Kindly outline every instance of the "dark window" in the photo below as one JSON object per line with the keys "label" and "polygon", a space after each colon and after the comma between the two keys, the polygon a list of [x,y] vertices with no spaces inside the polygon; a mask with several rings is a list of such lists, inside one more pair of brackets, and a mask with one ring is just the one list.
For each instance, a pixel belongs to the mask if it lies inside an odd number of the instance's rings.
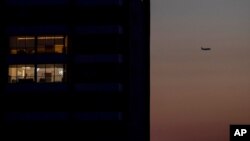
{"label": "dark window", "polygon": [[73,117],[77,120],[114,120],[112,121],[117,120],[122,120],[123,116],[123,113],[121,112],[77,112],[73,115],[76,115]]}
{"label": "dark window", "polygon": [[76,0],[77,4],[79,4],[91,6],[101,6],[99,5],[104,6],[121,6],[123,4],[123,0]]}
{"label": "dark window", "polygon": [[69,0],[6,0],[6,2],[8,5],[12,5],[25,6],[41,5],[56,5],[63,4],[67,4],[67,1]]}
{"label": "dark window", "polygon": [[124,30],[122,26],[120,25],[107,25],[103,26],[80,26],[76,27],[76,33],[82,35],[91,35],[95,34],[104,35],[108,34],[111,35],[116,35],[120,34],[119,35],[123,34],[123,30]]}

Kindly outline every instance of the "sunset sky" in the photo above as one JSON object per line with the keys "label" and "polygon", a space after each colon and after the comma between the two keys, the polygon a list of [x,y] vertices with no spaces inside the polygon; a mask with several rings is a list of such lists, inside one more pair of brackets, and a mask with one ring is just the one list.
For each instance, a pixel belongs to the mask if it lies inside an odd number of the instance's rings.
{"label": "sunset sky", "polygon": [[[229,141],[229,124],[250,124],[250,0],[151,0],[151,110],[151,141]],[[210,47],[212,51],[201,51],[200,46],[206,47]]]}

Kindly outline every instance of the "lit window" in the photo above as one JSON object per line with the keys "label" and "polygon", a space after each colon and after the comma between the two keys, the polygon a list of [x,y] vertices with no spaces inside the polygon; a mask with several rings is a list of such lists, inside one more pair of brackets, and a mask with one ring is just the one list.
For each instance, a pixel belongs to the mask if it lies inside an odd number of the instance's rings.
{"label": "lit window", "polygon": [[65,82],[64,77],[66,77],[65,65],[61,64],[40,64],[38,65],[37,66],[37,82],[40,83],[44,83],[61,82]]}
{"label": "lit window", "polygon": [[37,38],[38,42],[37,51],[39,53],[66,53],[65,37],[63,36],[38,36]]}
{"label": "lit window", "polygon": [[54,64],[41,64],[43,65],[38,65],[38,70],[40,71],[37,71],[37,78],[38,82],[48,82],[46,83],[54,82],[54,78],[55,74]]}
{"label": "lit window", "polygon": [[60,35],[62,36],[57,35],[59,36],[16,36],[10,37],[10,54],[32,54],[36,53],[40,54],[47,53],[51,54],[52,53],[57,53],[59,54],[66,53],[67,49],[67,38],[68,37]]}
{"label": "lit window", "polygon": [[10,38],[10,53],[13,54],[31,54],[35,53],[35,37],[31,36],[18,36],[20,37],[15,36]]}
{"label": "lit window", "polygon": [[29,65],[25,64],[27,65],[10,65],[9,68],[9,83],[27,83],[31,82],[30,83],[34,82],[34,65]]}
{"label": "lit window", "polygon": [[55,82],[59,82],[63,81],[64,83],[66,76],[66,65],[59,64],[55,64],[55,79],[54,77]]}
{"label": "lit window", "polygon": [[65,82],[66,74],[66,65],[64,64],[39,64],[37,65],[10,65],[9,68],[9,83],[25,83],[30,82],[47,83],[60,82],[58,83]]}
{"label": "lit window", "polygon": [[65,65],[61,64],[40,64],[38,65],[37,66],[37,82],[41,83],[46,82],[46,83],[57,82],[64,82],[65,69]]}

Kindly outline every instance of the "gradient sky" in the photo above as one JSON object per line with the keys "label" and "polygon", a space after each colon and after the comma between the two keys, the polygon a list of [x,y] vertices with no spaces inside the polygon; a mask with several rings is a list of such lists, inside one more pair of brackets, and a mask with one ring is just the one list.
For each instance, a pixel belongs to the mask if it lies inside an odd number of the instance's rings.
{"label": "gradient sky", "polygon": [[[151,0],[151,141],[229,141],[229,124],[250,124],[250,0]],[[212,51],[201,51],[200,46],[211,47]]]}

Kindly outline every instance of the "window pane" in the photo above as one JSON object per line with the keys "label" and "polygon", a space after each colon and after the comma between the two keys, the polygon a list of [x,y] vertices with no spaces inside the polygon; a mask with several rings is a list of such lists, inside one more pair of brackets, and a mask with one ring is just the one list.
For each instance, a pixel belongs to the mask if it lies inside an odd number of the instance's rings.
{"label": "window pane", "polygon": [[54,49],[55,51],[54,47],[55,49],[54,44],[54,39],[52,38],[47,38],[46,41],[45,48],[45,52],[48,53],[54,53]]}
{"label": "window pane", "polygon": [[[50,36],[52,35],[48,35],[44,36],[14,36],[10,37],[9,41],[10,49],[10,54],[34,54],[37,47],[37,52],[38,54],[47,53],[60,53],[58,54],[66,53],[67,44],[67,40],[66,36],[60,35]],[[37,46],[36,43],[36,39],[37,41]]]}
{"label": "window pane", "polygon": [[16,67],[17,71],[17,82],[19,82],[19,80],[24,78],[25,72],[26,71],[22,68],[26,66],[24,65],[17,65],[17,69]]}
{"label": "window pane", "polygon": [[58,38],[56,39],[55,40],[55,53],[64,53],[64,38]]}
{"label": "window pane", "polygon": [[9,68],[9,83],[30,83],[34,82],[34,65],[10,65]]}
{"label": "window pane", "polygon": [[24,37],[17,37],[17,47],[24,48],[25,46],[25,42],[26,38]]}
{"label": "window pane", "polygon": [[65,80],[64,79],[65,69],[63,68],[63,64],[56,64],[55,67],[55,82],[64,82]]}
{"label": "window pane", "polygon": [[[38,83],[46,83],[61,82],[65,82],[66,74],[66,69],[64,64],[38,64],[36,70],[34,64],[23,64],[19,65],[9,65],[8,78],[8,83],[22,83],[35,82],[35,76],[36,78]],[[34,72],[36,71],[37,73]]]}
{"label": "window pane", "polygon": [[35,81],[34,80],[34,69],[35,71],[34,65],[25,65],[25,69],[24,67],[25,71],[25,76],[24,77],[25,79],[30,81],[31,82]]}
{"label": "window pane", "polygon": [[49,83],[50,82],[54,82],[54,75],[55,77],[54,68],[54,64],[46,64],[45,80],[45,81]]}
{"label": "window pane", "polygon": [[37,82],[44,83],[45,81],[45,64],[41,64],[37,65]]}
{"label": "window pane", "polygon": [[8,83],[16,83],[17,82],[16,77],[17,74],[16,65],[10,65],[9,68],[8,81]]}
{"label": "window pane", "polygon": [[39,38],[38,36],[37,45],[38,43],[37,49],[37,53],[44,53],[45,51],[45,42],[46,40],[42,38]]}
{"label": "window pane", "polygon": [[35,53],[35,38],[32,36],[14,36],[10,37],[10,53],[13,54],[28,54]]}
{"label": "window pane", "polygon": [[38,36],[38,53],[62,53],[66,52],[64,50],[64,36],[59,35],[57,36]]}

